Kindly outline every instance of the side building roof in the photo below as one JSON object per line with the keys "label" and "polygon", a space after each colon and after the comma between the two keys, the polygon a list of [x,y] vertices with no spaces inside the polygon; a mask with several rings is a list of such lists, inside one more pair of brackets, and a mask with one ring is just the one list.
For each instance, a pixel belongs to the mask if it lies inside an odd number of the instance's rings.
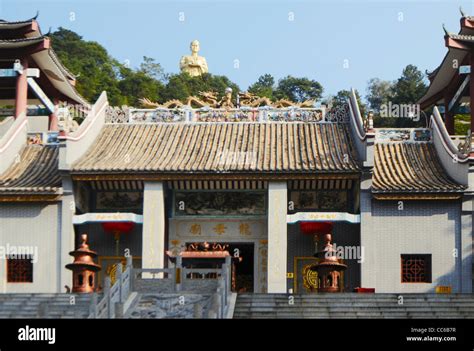
{"label": "side building roof", "polygon": [[23,200],[55,200],[62,194],[61,177],[58,168],[59,147],[56,145],[26,145],[22,150],[17,161],[0,176],[0,201]]}
{"label": "side building roof", "polygon": [[399,195],[404,194],[410,196],[419,196],[427,198],[434,198],[438,197],[451,198],[459,197],[466,187],[457,183],[448,176],[442,167],[434,146],[432,142],[388,142],[375,144],[375,158],[373,176],[372,192],[376,198],[389,198],[393,195],[398,194],[395,198],[403,198]]}

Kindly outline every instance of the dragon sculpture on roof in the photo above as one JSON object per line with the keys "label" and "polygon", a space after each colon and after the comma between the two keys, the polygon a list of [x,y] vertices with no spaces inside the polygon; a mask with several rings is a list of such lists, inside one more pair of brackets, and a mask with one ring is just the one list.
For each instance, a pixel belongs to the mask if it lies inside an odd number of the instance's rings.
{"label": "dragon sculpture on roof", "polygon": [[[162,104],[152,101],[147,98],[142,98],[139,100],[143,107],[148,108],[178,108],[186,106],[194,108],[200,108],[204,107],[215,108],[235,108],[236,104],[232,101],[232,88],[227,88],[224,96],[220,99],[218,99],[218,93],[211,91],[203,92],[199,92],[198,96],[189,96],[184,103],[177,99],[169,100]],[[239,92],[238,95],[239,100],[238,105],[245,107],[253,107],[253,108],[265,106],[276,108],[287,108],[291,107],[304,108],[310,108],[314,106],[315,100],[310,99],[300,103],[296,103],[286,99],[280,99],[274,102],[273,102],[267,97],[263,97],[247,92]]]}

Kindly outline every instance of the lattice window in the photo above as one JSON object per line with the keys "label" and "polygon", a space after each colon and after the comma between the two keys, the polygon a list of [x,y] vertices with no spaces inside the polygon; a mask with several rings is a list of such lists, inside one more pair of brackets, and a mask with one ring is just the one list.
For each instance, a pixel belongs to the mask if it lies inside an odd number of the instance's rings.
{"label": "lattice window", "polygon": [[9,257],[7,260],[7,282],[12,283],[18,283],[33,282],[33,265],[31,256],[25,258],[21,258]]}
{"label": "lattice window", "polygon": [[402,283],[431,283],[431,254],[412,254],[410,255],[401,255],[402,277]]}

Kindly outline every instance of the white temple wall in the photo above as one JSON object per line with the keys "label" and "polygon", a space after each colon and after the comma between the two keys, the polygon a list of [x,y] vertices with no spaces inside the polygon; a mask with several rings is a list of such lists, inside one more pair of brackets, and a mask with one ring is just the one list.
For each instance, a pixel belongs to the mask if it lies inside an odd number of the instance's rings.
{"label": "white temple wall", "polygon": [[[45,203],[0,203],[0,245],[2,252],[0,259],[0,292],[5,293],[49,293],[66,292],[61,283],[61,272],[66,269],[61,265],[60,238],[61,233],[60,222],[60,205],[56,203],[49,204]],[[3,256],[4,250],[8,248],[29,247],[33,248],[33,253],[37,248],[37,262],[33,264],[33,283],[7,283],[7,262]]]}
{"label": "white temple wall", "polygon": [[[365,257],[361,267],[361,286],[367,288],[375,288],[376,293],[434,293],[436,286],[451,286],[453,293],[461,292],[462,286],[462,281],[471,281],[471,274],[462,270],[463,262],[466,258],[462,253],[462,247],[467,245],[462,243],[461,228],[461,206],[459,201],[382,201],[372,200],[370,193],[364,192],[361,198],[361,243],[365,251]],[[401,268],[401,254],[432,254],[432,283],[402,283]]]}

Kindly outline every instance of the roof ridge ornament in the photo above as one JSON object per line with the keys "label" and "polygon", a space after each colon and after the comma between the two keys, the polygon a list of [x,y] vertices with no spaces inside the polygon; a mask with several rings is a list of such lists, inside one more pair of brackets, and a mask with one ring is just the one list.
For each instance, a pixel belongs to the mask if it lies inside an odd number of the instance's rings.
{"label": "roof ridge ornament", "polygon": [[463,18],[466,17],[467,17],[461,6],[459,8],[460,13]]}
{"label": "roof ridge ornament", "polygon": [[448,30],[446,28],[444,23],[443,22],[442,27],[445,33],[445,35],[450,36],[451,36],[452,33],[448,32]]}
{"label": "roof ridge ornament", "polygon": [[470,151],[471,153],[472,141],[472,134],[470,129],[469,129],[463,141],[461,141],[458,145],[458,151],[463,154],[465,155],[469,155]]}

